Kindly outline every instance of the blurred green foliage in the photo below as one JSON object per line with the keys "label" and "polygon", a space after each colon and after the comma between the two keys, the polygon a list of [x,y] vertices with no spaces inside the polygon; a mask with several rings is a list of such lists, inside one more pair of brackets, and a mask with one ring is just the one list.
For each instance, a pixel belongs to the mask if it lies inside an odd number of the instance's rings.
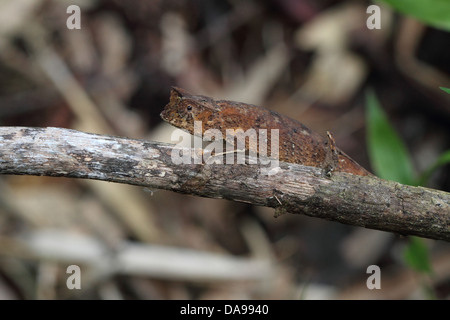
{"label": "blurred green foliage", "polygon": [[449,95],[450,93],[450,89],[449,88],[441,87],[440,88],[440,89],[448,93]]}
{"label": "blurred green foliage", "polygon": [[399,12],[403,14],[411,16],[429,25],[446,31],[450,31],[450,0],[382,0],[379,2],[384,2]]}
{"label": "blurred green foliage", "polygon": [[[415,180],[414,172],[410,156],[405,146],[389,122],[386,115],[382,109],[374,92],[370,91],[366,94],[367,135],[367,139],[369,154],[373,169],[378,176],[384,179],[393,180],[403,184],[417,185],[419,182],[425,184],[433,171],[444,164],[450,162],[450,150],[442,154],[432,166],[422,174],[421,178]],[[417,237],[410,237],[409,243],[404,252],[404,260],[412,269],[426,274],[431,275],[432,271],[427,247],[422,239]]]}
{"label": "blurred green foliage", "polygon": [[413,167],[407,149],[389,122],[386,115],[380,106],[377,98],[374,93],[370,91],[366,95],[367,118],[367,144],[372,167],[378,177],[383,179],[396,181],[403,184],[414,185],[414,176]]}
{"label": "blurred green foliage", "polygon": [[409,266],[416,271],[431,274],[432,270],[429,260],[429,256],[428,249],[422,239],[417,237],[411,237],[408,245],[404,251],[404,259]]}

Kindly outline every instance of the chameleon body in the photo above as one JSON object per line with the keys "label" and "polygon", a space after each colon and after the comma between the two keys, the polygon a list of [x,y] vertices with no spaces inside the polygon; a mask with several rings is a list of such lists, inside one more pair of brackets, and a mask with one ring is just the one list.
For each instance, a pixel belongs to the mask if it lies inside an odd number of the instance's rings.
{"label": "chameleon body", "polygon": [[[162,119],[179,128],[194,134],[194,121],[202,121],[202,134],[209,129],[219,129],[226,138],[226,129],[241,129],[245,132],[249,129],[267,129],[269,134],[271,129],[279,129],[279,161],[323,168],[327,171],[345,172],[357,175],[365,176],[371,174],[334,145],[334,140],[329,133],[327,140],[301,123],[288,117],[262,107],[244,103],[224,100],[216,100],[206,96],[192,94],[180,88],[172,87],[169,103],[165,107],[161,114]],[[267,137],[268,153],[270,156],[271,135]],[[257,146],[253,146],[246,143],[246,149],[253,149],[257,152]],[[227,141],[232,143],[235,141]]]}

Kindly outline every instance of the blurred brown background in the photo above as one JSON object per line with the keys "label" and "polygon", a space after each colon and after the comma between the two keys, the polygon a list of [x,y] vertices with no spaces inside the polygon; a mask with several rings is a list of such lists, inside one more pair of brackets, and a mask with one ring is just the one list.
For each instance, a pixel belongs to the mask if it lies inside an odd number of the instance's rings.
{"label": "blurred brown background", "polygon": [[[125,1],[87,0],[82,1],[17,0],[0,2],[0,126],[64,127],[91,132],[169,142],[173,128],[161,121],[159,114],[168,101],[170,86],[175,85],[199,94],[261,105],[297,119],[321,134],[328,130],[334,133],[338,146],[362,165],[370,169],[365,140],[364,94],[368,87],[374,88],[393,125],[408,147],[417,170],[424,170],[444,151],[450,148],[450,98],[438,86],[450,87],[450,34],[426,26],[382,7],[382,30],[368,30],[366,25],[368,1],[293,0],[240,1],[236,0],[147,0]],[[407,240],[392,234],[352,227],[302,216],[285,215],[274,220],[272,209],[96,181],[24,176],[0,176],[0,299],[281,299],[378,298],[395,299],[426,298],[424,283],[432,288],[438,298],[448,298],[450,293],[450,251],[447,243],[426,240],[434,270],[432,279],[415,273],[405,265],[401,256]],[[374,264],[381,267],[382,289],[369,291],[366,286],[366,267]],[[447,165],[432,176],[429,187],[450,191],[450,172]],[[81,7],[81,30],[68,30],[66,8],[73,3]],[[81,266],[81,290],[69,290],[66,285],[68,265]]]}

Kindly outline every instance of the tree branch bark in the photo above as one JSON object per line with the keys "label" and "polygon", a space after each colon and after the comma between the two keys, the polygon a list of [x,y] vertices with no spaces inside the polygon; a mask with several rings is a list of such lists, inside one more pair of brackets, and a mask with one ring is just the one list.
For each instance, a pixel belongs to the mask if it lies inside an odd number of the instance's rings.
{"label": "tree branch bark", "polygon": [[[372,177],[365,177],[342,173],[333,173],[331,178],[323,177],[322,169],[280,162],[280,170],[273,175],[264,174],[260,164],[189,164],[175,165],[170,157],[174,146],[162,143],[86,133],[68,129],[56,128],[0,127],[0,174],[60,176],[101,180],[169,190],[176,192],[212,198],[219,198],[276,208],[284,212],[306,215],[358,226],[406,235],[415,235],[428,238],[450,241],[450,194],[442,191],[405,185]],[[189,149],[192,158],[197,150]]]}

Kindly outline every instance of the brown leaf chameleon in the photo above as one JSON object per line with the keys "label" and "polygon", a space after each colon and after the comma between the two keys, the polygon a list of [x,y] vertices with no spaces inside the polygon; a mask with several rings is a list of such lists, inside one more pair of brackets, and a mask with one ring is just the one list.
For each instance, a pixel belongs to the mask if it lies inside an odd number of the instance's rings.
{"label": "brown leaf chameleon", "polygon": [[[194,134],[194,121],[202,121],[202,133],[209,129],[219,129],[226,138],[225,129],[241,129],[245,131],[249,129],[279,129],[279,161],[323,168],[328,176],[332,171],[349,173],[364,176],[372,174],[362,167],[337,147],[331,134],[327,132],[328,140],[314,132],[301,123],[288,117],[262,107],[239,102],[223,100],[216,100],[206,96],[192,94],[180,88],[172,87],[169,103],[165,107],[161,114],[162,119],[179,128]],[[246,144],[246,149],[254,148],[257,153],[257,147]],[[271,145],[270,135],[266,144]],[[235,141],[227,141],[232,143]]]}

